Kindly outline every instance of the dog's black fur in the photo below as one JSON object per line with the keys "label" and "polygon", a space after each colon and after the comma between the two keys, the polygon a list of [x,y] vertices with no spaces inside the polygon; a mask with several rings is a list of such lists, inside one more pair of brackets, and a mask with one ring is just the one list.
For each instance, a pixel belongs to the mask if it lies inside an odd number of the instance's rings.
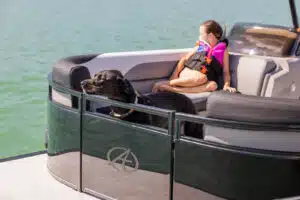
{"label": "dog's black fur", "polygon": [[[192,102],[189,98],[184,95],[176,93],[170,92],[165,92],[151,93],[147,95],[138,95],[128,80],[124,78],[120,71],[116,70],[105,70],[96,74],[92,79],[88,79],[81,82],[81,86],[84,92],[91,94],[102,95],[107,97],[110,99],[119,101],[127,103],[134,103],[137,96],[137,103],[145,105],[153,106],[166,109],[175,110],[178,112],[193,114],[197,114],[196,110]],[[124,120],[137,123],[146,124],[152,125],[164,128],[168,128],[168,123],[167,118],[163,118],[155,115],[150,115],[146,113],[135,111],[131,112],[127,109],[114,106],[102,108],[97,111],[104,113],[111,113],[111,111],[126,116],[122,119]],[[202,125],[188,122],[186,122],[184,126],[184,134],[188,136],[199,138],[203,138],[202,131]]]}

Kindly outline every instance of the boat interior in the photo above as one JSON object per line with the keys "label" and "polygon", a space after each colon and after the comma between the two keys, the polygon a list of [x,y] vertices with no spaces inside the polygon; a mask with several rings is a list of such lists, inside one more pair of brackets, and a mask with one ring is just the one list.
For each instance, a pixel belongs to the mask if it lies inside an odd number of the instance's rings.
{"label": "boat interior", "polygon": [[[68,57],[60,60],[54,65],[49,75],[48,128],[45,139],[47,146],[49,171],[60,181],[71,187],[104,199],[260,199],[272,199],[299,195],[300,183],[299,156],[300,148],[300,79],[299,34],[294,30],[278,26],[260,24],[236,23],[227,36],[229,42],[231,85],[241,93],[230,93],[222,91],[222,84],[217,91],[191,94],[184,93],[195,105],[198,115],[191,115],[135,105],[118,103],[100,96],[84,94],[81,89],[80,82],[93,76],[101,70],[118,69],[140,94],[149,94],[155,82],[168,80],[181,57],[191,50],[190,48],[108,53]],[[171,129],[166,130],[127,122],[97,112],[97,109],[108,105],[115,105],[153,114],[158,113],[168,118]],[[137,155],[136,160],[139,160],[137,173],[117,172],[106,164],[110,161],[108,154],[115,148],[126,150],[128,148]],[[187,121],[203,124],[203,138],[192,138],[181,135],[179,123]],[[212,194],[219,197],[214,198]]]}
{"label": "boat interior", "polygon": [[[243,23],[237,23],[231,30],[228,36],[229,41],[230,59],[231,86],[236,88],[241,94],[230,94],[221,91],[197,93],[182,93],[192,100],[200,116],[253,123],[279,124],[300,124],[300,81],[299,77],[300,71],[300,56],[296,56],[299,46],[298,35],[294,32],[283,27]],[[80,82],[93,76],[101,70],[116,69],[122,72],[125,78],[129,80],[135,89],[142,94],[150,94],[154,83],[169,79],[179,60],[189,49],[178,49],[176,50],[157,50],[100,54],[69,58],[77,65],[71,74],[64,74],[67,70],[66,60],[59,61],[53,69],[52,75],[54,82],[66,85],[69,79],[71,88],[81,91]],[[205,125],[204,130],[205,139],[217,142],[239,146],[273,150],[279,150],[299,152],[300,148],[298,141],[300,141],[300,134],[295,132],[287,132],[288,137],[280,137],[283,131],[276,131],[244,130],[233,128],[221,128]],[[71,98],[63,98],[61,94],[53,90],[54,97],[68,105],[72,105]],[[96,112],[97,108],[104,106],[98,103],[90,103],[91,112]],[[251,45],[257,44],[260,39],[261,43],[254,50]],[[279,145],[281,142],[288,145]],[[221,85],[218,90],[223,90]],[[222,76],[219,81],[222,83]]]}
{"label": "boat interior", "polygon": [[[168,80],[181,57],[193,48],[104,53],[74,56],[57,60],[48,76],[47,123],[45,134],[45,151],[3,159],[0,159],[0,176],[3,180],[0,189],[0,199],[57,199],[154,200],[197,200],[202,199],[211,200],[240,199],[244,200],[289,199],[300,199],[300,33],[294,0],[289,1],[294,28],[256,23],[235,23],[225,37],[229,40],[231,85],[241,93],[231,93],[222,91],[222,76],[217,91],[200,93],[182,93],[192,101],[197,111],[194,115],[137,104],[129,104],[111,100],[102,96],[83,93],[80,82],[89,79],[102,70],[118,69],[140,94],[149,94],[154,84],[159,81]],[[130,122],[99,112],[100,108],[111,105],[168,118],[168,129]],[[182,124],[186,122],[201,124],[203,138],[190,137],[182,134]]]}

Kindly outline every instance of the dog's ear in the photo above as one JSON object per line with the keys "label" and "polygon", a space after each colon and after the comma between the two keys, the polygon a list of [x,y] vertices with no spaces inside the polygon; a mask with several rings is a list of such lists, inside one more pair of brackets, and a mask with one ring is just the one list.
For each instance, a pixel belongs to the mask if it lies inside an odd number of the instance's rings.
{"label": "dog's ear", "polygon": [[109,71],[113,73],[118,77],[119,77],[123,79],[124,78],[122,73],[118,70],[111,70]]}
{"label": "dog's ear", "polygon": [[130,94],[134,93],[134,91],[133,87],[130,82],[126,79],[123,79],[125,88],[124,88],[126,92],[126,93]]}
{"label": "dog's ear", "polygon": [[126,98],[128,102],[133,102],[136,96],[134,89],[130,82],[126,79],[125,79],[121,78],[123,79],[118,79],[118,81],[120,81],[121,88],[121,92],[123,93],[125,98]]}

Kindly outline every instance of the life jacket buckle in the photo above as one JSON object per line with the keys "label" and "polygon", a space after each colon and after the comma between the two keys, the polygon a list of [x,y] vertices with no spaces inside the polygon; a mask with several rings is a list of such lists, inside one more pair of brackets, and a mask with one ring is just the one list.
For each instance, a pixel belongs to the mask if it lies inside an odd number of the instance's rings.
{"label": "life jacket buckle", "polygon": [[212,62],[212,59],[208,57],[206,57],[206,61],[208,65],[209,64]]}
{"label": "life jacket buckle", "polygon": [[208,73],[207,72],[207,69],[205,65],[202,65],[200,68],[200,72],[204,74]]}

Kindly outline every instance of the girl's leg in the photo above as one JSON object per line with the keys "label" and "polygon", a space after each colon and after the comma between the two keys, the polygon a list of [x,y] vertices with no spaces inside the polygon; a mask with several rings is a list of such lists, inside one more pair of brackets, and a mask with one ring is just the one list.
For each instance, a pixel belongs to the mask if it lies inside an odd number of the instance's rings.
{"label": "girl's leg", "polygon": [[202,85],[207,82],[207,78],[206,75],[203,74],[203,76],[197,77],[184,77],[171,80],[169,84],[171,85],[169,86],[174,86],[189,87],[193,87]]}
{"label": "girl's leg", "polygon": [[175,87],[164,85],[163,84],[160,88],[160,91],[167,91],[183,93],[193,93],[210,92],[215,91],[217,88],[217,83],[213,81],[208,81],[208,82],[202,85],[194,87]]}
{"label": "girl's leg", "polygon": [[156,92],[160,91],[160,88],[164,85],[169,85],[169,81],[161,81],[156,83],[155,83],[153,87],[152,88],[152,92]]}

